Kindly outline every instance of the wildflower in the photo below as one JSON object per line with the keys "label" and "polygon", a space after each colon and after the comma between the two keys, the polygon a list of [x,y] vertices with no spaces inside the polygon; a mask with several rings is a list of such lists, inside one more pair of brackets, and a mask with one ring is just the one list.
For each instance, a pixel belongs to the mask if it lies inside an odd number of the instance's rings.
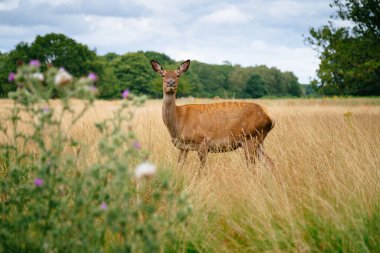
{"label": "wildflower", "polygon": [[122,98],[126,99],[129,95],[129,90],[127,89],[123,91],[122,94]]}
{"label": "wildflower", "polygon": [[15,79],[15,73],[14,72],[10,72],[8,77],[8,81],[11,82],[13,82]]}
{"label": "wildflower", "polygon": [[41,64],[39,60],[35,59],[33,61],[32,59],[29,63],[30,66],[35,66],[33,67],[39,68]]}
{"label": "wildflower", "polygon": [[55,84],[59,86],[63,86],[69,83],[73,80],[73,78],[64,68],[60,68],[58,72],[55,77]]}
{"label": "wildflower", "polygon": [[92,80],[93,81],[97,81],[98,78],[96,74],[92,72],[90,74],[89,72],[88,78]]}
{"label": "wildflower", "polygon": [[101,209],[106,210],[108,207],[106,203],[104,202],[102,202],[100,206]]}
{"label": "wildflower", "polygon": [[135,171],[135,175],[137,179],[139,179],[143,177],[149,178],[153,176],[154,175],[156,171],[156,167],[151,163],[147,162],[144,162],[137,166],[137,167]]}
{"label": "wildflower", "polygon": [[141,144],[137,141],[133,143],[135,144],[134,145],[135,149],[140,149],[141,148]]}
{"label": "wildflower", "polygon": [[91,85],[87,87],[90,92],[95,95],[98,93],[98,89],[93,85]]}
{"label": "wildflower", "polygon": [[40,178],[36,178],[34,181],[35,186],[38,187],[42,186],[44,182],[44,180]]}
{"label": "wildflower", "polygon": [[43,113],[49,113],[50,112],[50,108],[48,106],[44,106],[42,110]]}
{"label": "wildflower", "polygon": [[37,72],[37,73],[32,74],[32,77],[42,82],[43,80],[44,82],[44,75],[41,73]]}

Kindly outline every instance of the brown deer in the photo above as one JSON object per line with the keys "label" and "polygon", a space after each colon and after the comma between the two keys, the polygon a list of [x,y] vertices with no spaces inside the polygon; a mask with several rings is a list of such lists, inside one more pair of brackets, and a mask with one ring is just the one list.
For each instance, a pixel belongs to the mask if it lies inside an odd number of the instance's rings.
{"label": "brown deer", "polygon": [[245,157],[248,165],[254,165],[256,157],[260,157],[272,167],[273,163],[267,154],[265,154],[263,147],[263,142],[268,133],[274,126],[274,120],[268,114],[264,108],[258,104],[246,102],[230,102],[207,104],[190,104],[181,106],[177,106],[175,101],[180,76],[187,71],[190,65],[190,60],[183,62],[177,70],[164,70],[160,64],[156,60],[151,60],[152,69],[163,77],[163,99],[162,114],[163,120],[170,134],[173,143],[180,151],[178,162],[182,167],[190,150],[196,151],[200,160],[202,168],[205,165],[208,152],[227,152],[242,147],[244,151]]}

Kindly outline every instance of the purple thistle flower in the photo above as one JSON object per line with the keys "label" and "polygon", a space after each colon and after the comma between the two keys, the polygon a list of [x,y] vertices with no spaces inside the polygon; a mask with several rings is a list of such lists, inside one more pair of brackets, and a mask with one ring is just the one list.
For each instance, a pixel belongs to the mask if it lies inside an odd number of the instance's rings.
{"label": "purple thistle flower", "polygon": [[35,186],[38,187],[42,186],[44,182],[44,180],[40,178],[36,178],[34,181]]}
{"label": "purple thistle flower", "polygon": [[33,61],[32,59],[29,63],[30,66],[35,66],[33,67],[39,68],[41,64],[39,60],[35,59]]}
{"label": "purple thistle flower", "polygon": [[44,106],[42,110],[43,113],[49,113],[50,112],[50,108],[48,106]]}
{"label": "purple thistle flower", "polygon": [[93,81],[97,81],[98,78],[96,74],[92,72],[90,72],[88,76],[88,78],[92,80]]}
{"label": "purple thistle flower", "polygon": [[135,144],[134,145],[135,149],[141,149],[141,144],[137,141],[133,143]]}
{"label": "purple thistle flower", "polygon": [[91,86],[88,86],[89,91],[94,94],[96,95],[98,93],[98,89],[93,85],[89,85]]}
{"label": "purple thistle flower", "polygon": [[127,89],[123,91],[122,94],[122,98],[126,99],[129,95],[129,90]]}
{"label": "purple thistle flower", "polygon": [[8,81],[11,82],[13,82],[15,79],[15,73],[14,72],[10,72],[8,77]]}
{"label": "purple thistle flower", "polygon": [[104,202],[102,202],[100,206],[101,209],[106,210],[108,207],[106,203]]}

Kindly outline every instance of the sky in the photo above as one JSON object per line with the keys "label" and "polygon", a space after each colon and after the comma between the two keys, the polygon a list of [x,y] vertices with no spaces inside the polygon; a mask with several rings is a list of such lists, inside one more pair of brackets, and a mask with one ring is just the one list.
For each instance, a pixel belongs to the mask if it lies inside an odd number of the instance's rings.
{"label": "sky", "polygon": [[304,41],[311,27],[319,27],[326,24],[333,10],[329,6],[330,0],[187,0],[94,0],[90,1],[80,0],[0,0],[0,52],[9,52],[21,41],[31,43],[36,36],[51,33],[63,33],[79,42],[87,45],[101,55],[111,52],[121,54],[138,51],[155,51],[163,53],[178,61],[189,59],[214,64],[221,64],[225,61],[244,66],[266,65],[270,67],[275,67],[283,71],[292,71],[299,79],[300,83],[308,83],[314,76],[319,63],[317,55]]}

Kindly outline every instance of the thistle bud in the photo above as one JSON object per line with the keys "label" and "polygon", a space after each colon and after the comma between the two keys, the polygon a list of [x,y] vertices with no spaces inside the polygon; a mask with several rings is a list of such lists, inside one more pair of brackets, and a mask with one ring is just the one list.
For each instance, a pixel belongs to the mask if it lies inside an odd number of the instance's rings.
{"label": "thistle bud", "polygon": [[72,82],[73,78],[64,68],[60,68],[58,72],[55,77],[55,84],[59,86],[63,86]]}

